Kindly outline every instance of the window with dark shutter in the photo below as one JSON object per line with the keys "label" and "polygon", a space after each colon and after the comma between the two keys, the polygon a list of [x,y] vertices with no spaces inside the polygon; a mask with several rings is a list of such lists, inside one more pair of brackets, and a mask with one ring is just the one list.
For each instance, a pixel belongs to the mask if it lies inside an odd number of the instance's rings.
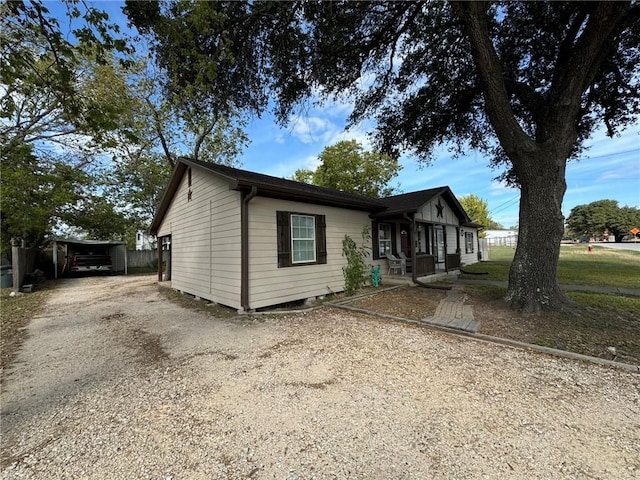
{"label": "window with dark shutter", "polygon": [[316,262],[319,264],[327,264],[326,233],[325,215],[316,215]]}
{"label": "window with dark shutter", "polygon": [[474,236],[472,232],[465,232],[465,253],[473,253],[474,251]]}
{"label": "window with dark shutter", "polygon": [[277,246],[278,268],[314,264],[327,264],[326,235],[326,225],[325,216],[312,214],[277,211]]}
{"label": "window with dark shutter", "polygon": [[291,266],[291,249],[290,228],[289,224],[290,220],[290,216],[289,212],[277,211],[277,235],[278,257],[278,268]]}
{"label": "window with dark shutter", "polygon": [[397,252],[396,239],[396,225],[393,223],[386,223],[372,222],[372,235],[373,259],[383,259],[387,253],[392,253]]}

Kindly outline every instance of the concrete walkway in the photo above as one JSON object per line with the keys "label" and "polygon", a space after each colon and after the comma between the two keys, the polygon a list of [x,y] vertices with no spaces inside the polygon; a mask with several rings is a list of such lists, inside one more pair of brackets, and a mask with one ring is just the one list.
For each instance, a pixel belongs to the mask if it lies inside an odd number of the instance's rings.
{"label": "concrete walkway", "polygon": [[[560,288],[565,291],[583,291],[599,293],[628,295],[635,296],[640,296],[640,289],[623,288],[604,286],[572,285],[562,285],[561,283]],[[456,283],[475,285],[487,285],[507,287],[508,283],[509,282],[503,281],[476,279],[462,278],[457,278]]]}
{"label": "concrete walkway", "polygon": [[475,320],[471,305],[464,305],[467,295],[462,291],[462,287],[453,286],[451,290],[448,290],[446,298],[441,301],[436,310],[434,316],[423,318],[421,322],[474,333],[478,331],[480,327],[480,322]]}

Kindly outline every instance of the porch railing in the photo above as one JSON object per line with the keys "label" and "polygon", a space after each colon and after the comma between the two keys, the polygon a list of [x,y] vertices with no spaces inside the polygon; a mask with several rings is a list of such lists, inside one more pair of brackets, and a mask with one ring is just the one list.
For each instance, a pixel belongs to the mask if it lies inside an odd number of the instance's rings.
{"label": "porch railing", "polygon": [[454,269],[458,269],[460,266],[461,261],[460,257],[461,257],[459,253],[454,253],[456,254],[447,254],[445,258],[445,269],[448,271]]}
{"label": "porch railing", "polygon": [[415,272],[416,276],[423,276],[428,275],[435,274],[436,268],[435,256],[431,255],[420,255],[416,255]]}

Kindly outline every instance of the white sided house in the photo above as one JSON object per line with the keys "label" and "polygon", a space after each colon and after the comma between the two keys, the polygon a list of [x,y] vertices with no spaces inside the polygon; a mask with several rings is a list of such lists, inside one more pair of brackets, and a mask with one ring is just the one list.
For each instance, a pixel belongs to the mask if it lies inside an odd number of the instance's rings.
{"label": "white sided house", "polygon": [[[182,158],[178,162],[149,231],[158,237],[159,281],[170,280],[172,288],[243,311],[248,311],[288,302],[306,299],[344,290],[342,242],[347,234],[360,246],[363,228],[370,228],[372,254],[368,263],[381,265],[383,276],[387,273],[386,253],[404,253],[413,279],[458,269],[461,264],[477,263],[477,225],[472,223],[448,187],[444,187],[381,199],[374,199],[211,163]],[[168,260],[165,275],[160,271],[164,260]]]}

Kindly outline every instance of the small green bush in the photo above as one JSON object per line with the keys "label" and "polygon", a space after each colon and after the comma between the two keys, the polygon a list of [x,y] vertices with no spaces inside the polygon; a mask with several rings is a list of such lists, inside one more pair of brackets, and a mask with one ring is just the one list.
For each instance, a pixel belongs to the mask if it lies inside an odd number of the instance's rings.
{"label": "small green bush", "polygon": [[354,240],[346,234],[342,242],[342,256],[347,258],[347,265],[343,267],[343,274],[345,278],[345,293],[350,296],[357,290],[365,285],[369,279],[370,273],[370,269],[365,260],[368,255],[369,248],[364,245],[369,236],[369,232],[367,226],[362,230],[363,246],[358,246]]}

